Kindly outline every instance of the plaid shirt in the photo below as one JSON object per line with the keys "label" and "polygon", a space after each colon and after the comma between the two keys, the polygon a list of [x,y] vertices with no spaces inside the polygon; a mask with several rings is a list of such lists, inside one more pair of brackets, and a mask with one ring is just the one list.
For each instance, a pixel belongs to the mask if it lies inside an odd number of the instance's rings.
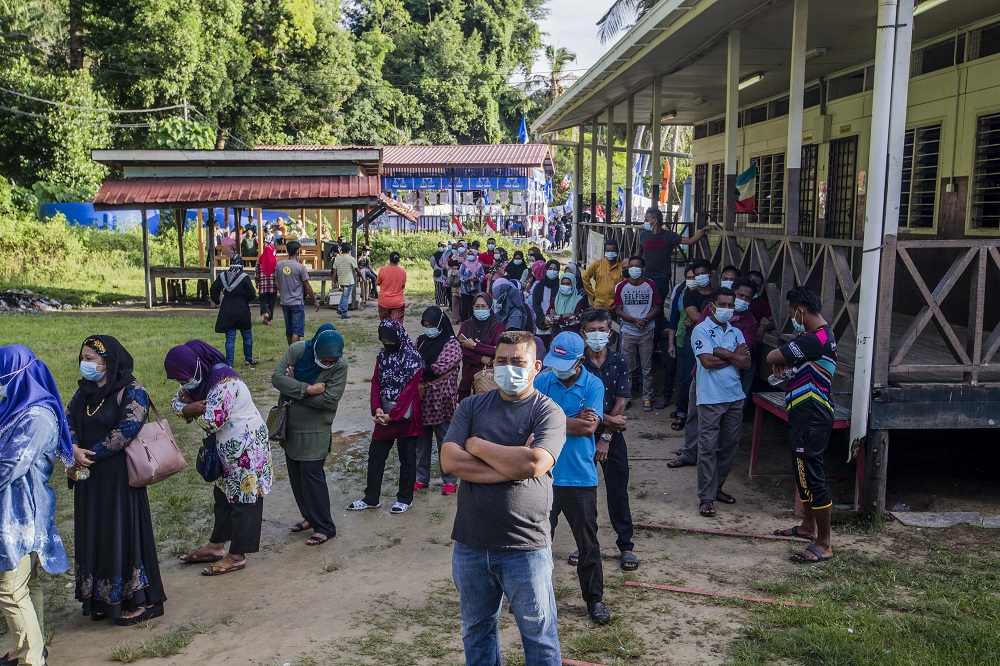
{"label": "plaid shirt", "polygon": [[258,293],[277,293],[274,274],[269,276],[263,275],[259,267],[256,272],[256,284]]}

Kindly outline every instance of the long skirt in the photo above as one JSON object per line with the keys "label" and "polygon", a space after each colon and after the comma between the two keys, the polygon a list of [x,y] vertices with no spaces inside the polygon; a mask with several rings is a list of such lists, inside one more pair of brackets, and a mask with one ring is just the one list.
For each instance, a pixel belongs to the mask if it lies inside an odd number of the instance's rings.
{"label": "long skirt", "polygon": [[125,453],[121,452],[93,463],[89,479],[77,482],[74,488],[75,520],[75,549],[76,599],[82,602],[84,615],[103,615],[115,619],[142,606],[159,604],[166,600],[159,569],[150,511],[146,489],[129,487]]}

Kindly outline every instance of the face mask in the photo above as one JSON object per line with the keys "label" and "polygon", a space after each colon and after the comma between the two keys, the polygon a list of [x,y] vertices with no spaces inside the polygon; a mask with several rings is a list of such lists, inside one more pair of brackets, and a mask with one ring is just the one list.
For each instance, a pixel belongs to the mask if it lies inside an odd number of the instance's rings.
{"label": "face mask", "polygon": [[[473,313],[474,317],[479,321],[483,321],[489,318],[490,314],[490,310],[474,310]],[[494,304],[494,309],[499,312],[499,308]]]}
{"label": "face mask", "polygon": [[514,259],[513,262],[514,264],[519,266],[523,264],[523,260],[521,259]]}
{"label": "face mask", "polygon": [[517,395],[526,389],[530,384],[531,378],[530,376],[532,368],[526,368],[515,366],[506,365],[494,367],[494,378],[500,390],[504,393],[512,396]]}
{"label": "face mask", "polygon": [[734,313],[734,309],[728,308],[721,308],[715,307],[715,319],[720,323],[725,323],[729,321],[732,317]]}
{"label": "face mask", "polygon": [[645,222],[643,225],[643,229],[646,231],[651,231],[653,230],[653,226],[651,223]]}
{"label": "face mask", "polygon": [[702,274],[695,277],[695,282],[698,287],[704,287],[709,285],[712,277],[708,274]]}
{"label": "face mask", "polygon": [[472,262],[476,260],[476,257],[472,254],[470,254],[466,259],[467,261]]}
{"label": "face mask", "polygon": [[560,285],[560,293],[563,295],[570,295],[573,293],[573,289],[572,285]]}
{"label": "face mask", "polygon": [[[793,315],[791,322],[794,330],[798,333],[804,333],[806,330],[804,323],[799,323]],[[797,312],[794,314],[796,315],[799,313]]]}
{"label": "face mask", "polygon": [[337,362],[332,363],[328,365],[323,364],[318,358],[316,359],[315,360],[315,364],[320,368],[324,370],[330,369],[337,365]]}
{"label": "face mask", "polygon": [[634,279],[639,279],[642,275],[643,269],[640,267],[630,267],[628,272],[630,277]]}
{"label": "face mask", "polygon": [[[5,379],[9,377],[14,377],[32,365],[37,359],[32,359],[29,363],[20,369],[2,376],[0,376],[0,379]],[[9,385],[13,380],[12,378],[0,386],[0,402],[7,398]]]}
{"label": "face mask", "polygon": [[105,375],[105,371],[97,371],[97,362],[80,361],[80,371],[83,378],[87,380],[96,382],[102,379]]}
{"label": "face mask", "polygon": [[497,261],[499,261],[502,259],[502,255],[499,253],[495,253],[494,255],[494,259]]}
{"label": "face mask", "polygon": [[687,289],[692,290],[696,288],[697,284],[696,280],[693,279],[689,279],[685,281],[685,284],[687,288]]}
{"label": "face mask", "polygon": [[191,391],[197,388],[200,384],[202,380],[193,380],[182,386],[186,391]]}
{"label": "face mask", "polygon": [[558,270],[547,270],[546,273],[546,277],[551,280],[553,280],[557,278],[559,273],[558,274]]}
{"label": "face mask", "polygon": [[439,328],[435,327],[424,327],[424,332],[427,337],[431,338],[435,338],[439,336],[441,332]]}
{"label": "face mask", "polygon": [[395,353],[399,351],[401,346],[398,342],[393,344],[383,344],[384,350],[388,353]]}
{"label": "face mask", "polygon": [[586,343],[594,352],[599,352],[605,348],[609,342],[609,334],[604,332],[591,332],[586,334]]}
{"label": "face mask", "polygon": [[751,302],[736,298],[735,303],[735,308],[736,312],[744,312],[748,310]]}
{"label": "face mask", "polygon": [[488,251],[492,252],[494,251],[496,246],[493,244],[488,244],[487,247]]}
{"label": "face mask", "polygon": [[604,257],[609,261],[614,261],[617,257],[617,252],[605,252]]}
{"label": "face mask", "polygon": [[732,289],[732,286],[734,282],[733,280],[723,280],[720,284],[721,287],[724,288]]}
{"label": "face mask", "polygon": [[559,370],[553,369],[553,372],[559,380],[566,380],[572,378],[577,372],[576,366],[575,366],[567,370]]}

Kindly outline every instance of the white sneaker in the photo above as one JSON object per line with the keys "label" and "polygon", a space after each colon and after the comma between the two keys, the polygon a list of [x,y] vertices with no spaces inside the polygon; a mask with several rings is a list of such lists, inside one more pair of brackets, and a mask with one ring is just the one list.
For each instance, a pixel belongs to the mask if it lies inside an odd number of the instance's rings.
{"label": "white sneaker", "polygon": [[389,512],[395,514],[400,514],[404,513],[409,509],[411,505],[398,502],[393,504]]}
{"label": "white sneaker", "polygon": [[358,511],[368,509],[377,509],[382,507],[384,503],[380,502],[376,505],[369,505],[363,499],[353,502],[346,507],[349,510]]}

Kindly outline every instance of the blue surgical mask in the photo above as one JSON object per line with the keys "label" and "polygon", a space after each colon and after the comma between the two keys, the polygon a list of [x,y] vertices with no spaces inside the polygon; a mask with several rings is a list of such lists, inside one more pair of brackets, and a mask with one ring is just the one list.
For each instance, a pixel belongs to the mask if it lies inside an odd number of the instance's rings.
{"label": "blue surgical mask", "polygon": [[736,312],[740,313],[748,310],[751,302],[736,298],[735,303],[735,308]]}
{"label": "blue surgical mask", "polygon": [[609,261],[613,261],[617,258],[618,254],[617,252],[605,252],[604,254],[605,258]]}
{"label": "blue surgical mask", "polygon": [[653,229],[653,225],[651,223],[645,222],[643,225],[643,229],[646,231],[650,231],[650,233]]}
{"label": "blue surgical mask", "polygon": [[500,261],[502,258],[502,254],[500,253],[494,253],[494,257],[495,261]]}
{"label": "blue surgical mask", "polygon": [[590,332],[586,334],[586,344],[595,352],[600,352],[609,344],[609,334],[604,332]]}
{"label": "blue surgical mask", "polygon": [[493,244],[488,244],[487,247],[488,251],[492,252],[494,251],[496,246]]}
{"label": "blue surgical mask", "polygon": [[514,264],[519,266],[523,264],[523,260],[521,259],[514,259],[513,262]]}
{"label": "blue surgical mask", "polygon": [[97,362],[80,361],[80,369],[81,375],[84,379],[95,382],[100,380],[105,376],[106,372],[97,370]]}
{"label": "blue surgical mask", "polygon": [[720,282],[720,286],[731,290],[734,282],[733,280],[723,280]]}
{"label": "blue surgical mask", "polygon": [[714,315],[716,320],[720,323],[725,324],[731,319],[735,312],[735,310],[731,308],[721,308],[715,307],[715,311]]}
{"label": "blue surgical mask", "polygon": [[698,287],[704,287],[709,285],[711,281],[711,276],[708,274],[704,274],[695,276],[695,282]]}
{"label": "blue surgical mask", "polygon": [[197,388],[200,384],[202,380],[195,379],[197,380],[193,380],[182,386],[186,391],[191,391]]}
{"label": "blue surgical mask", "polygon": [[692,290],[697,288],[697,284],[696,280],[692,279],[687,279],[685,283],[687,289]]}
{"label": "blue surgical mask", "polygon": [[560,285],[560,293],[563,295],[571,295],[573,292],[573,285]]}
{"label": "blue surgical mask", "polygon": [[633,279],[639,279],[642,275],[643,269],[640,267],[630,267],[628,273],[629,271],[629,276]]}
{"label": "blue surgical mask", "polygon": [[489,318],[491,314],[489,310],[474,310],[473,313],[474,317],[478,320],[483,321]]}
{"label": "blue surgical mask", "polygon": [[[806,327],[803,323],[799,323],[794,315],[791,320],[793,328],[796,332],[800,334],[806,332]],[[798,311],[794,314],[797,315]]]}
{"label": "blue surgical mask", "polygon": [[494,367],[494,378],[500,390],[504,393],[512,396],[517,395],[523,391],[530,385],[531,379],[531,368],[507,365],[503,365]]}
{"label": "blue surgical mask", "polygon": [[558,276],[559,274],[558,270],[546,270],[546,277],[551,280],[555,280]]}
{"label": "blue surgical mask", "polygon": [[566,380],[571,378],[577,373],[577,369],[575,365],[567,370],[557,370],[553,368],[552,370],[558,379],[562,380]]}
{"label": "blue surgical mask", "polygon": [[427,337],[431,338],[435,338],[439,336],[441,332],[439,328],[435,327],[424,327],[424,333]]}
{"label": "blue surgical mask", "polygon": [[475,257],[477,256],[473,253],[467,256],[466,260],[470,262],[475,261],[477,257]]}

